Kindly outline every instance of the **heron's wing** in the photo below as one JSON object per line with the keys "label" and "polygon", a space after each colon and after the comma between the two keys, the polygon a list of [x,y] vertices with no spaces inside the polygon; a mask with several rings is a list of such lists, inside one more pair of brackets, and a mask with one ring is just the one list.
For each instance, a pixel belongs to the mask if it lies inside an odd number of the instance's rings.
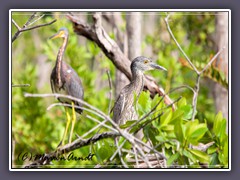
{"label": "heron's wing", "polygon": [[53,79],[55,78],[54,73],[55,68],[54,70],[53,68],[50,78],[51,89],[53,93],[57,92],[55,90]]}
{"label": "heron's wing", "polygon": [[53,93],[55,93],[55,89],[54,86],[53,81],[54,80],[50,79],[51,89]]}
{"label": "heron's wing", "polygon": [[83,99],[83,94],[84,94],[82,85],[80,80],[78,77],[78,80],[74,79],[75,80],[66,81],[65,83],[65,87],[67,90],[68,94],[74,97],[79,99]]}
{"label": "heron's wing", "polygon": [[124,109],[126,101],[126,95],[125,97],[124,93],[120,93],[120,94],[114,105],[113,109],[112,107],[113,115],[113,119],[116,121],[119,119]]}
{"label": "heron's wing", "polygon": [[[67,77],[64,83],[64,87],[66,90],[68,95],[69,95],[78,99],[79,99],[83,100],[84,92],[83,88],[82,83],[76,72],[72,69],[71,72]],[[75,106],[76,105],[81,107],[82,106],[81,103],[77,102],[75,102]],[[81,113],[83,111],[80,109],[76,109],[77,112]]]}

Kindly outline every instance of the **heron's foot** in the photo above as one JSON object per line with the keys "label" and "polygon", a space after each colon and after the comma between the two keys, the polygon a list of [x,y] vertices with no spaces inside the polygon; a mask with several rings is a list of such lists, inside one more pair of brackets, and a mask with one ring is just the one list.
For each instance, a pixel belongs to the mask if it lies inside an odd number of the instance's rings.
{"label": "heron's foot", "polygon": [[61,149],[66,145],[62,143],[62,142],[61,140],[57,147],[55,151],[56,155],[56,157],[63,156],[65,158],[67,158],[68,155],[65,150]]}

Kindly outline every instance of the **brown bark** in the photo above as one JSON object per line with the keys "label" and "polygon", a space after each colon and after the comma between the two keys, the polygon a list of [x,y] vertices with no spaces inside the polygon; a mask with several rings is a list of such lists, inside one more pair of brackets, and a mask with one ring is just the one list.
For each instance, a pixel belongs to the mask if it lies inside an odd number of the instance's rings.
{"label": "brown bark", "polygon": [[[103,18],[112,26],[114,34],[115,34],[116,38],[116,42],[121,50],[124,54],[125,55],[127,55],[128,51],[127,42],[127,34],[122,31],[121,28],[124,24],[124,22],[121,16],[121,13],[119,12],[113,12],[115,13],[110,12],[112,13],[107,13],[103,14]],[[115,88],[115,98],[118,97],[119,94],[123,87],[129,83],[130,82],[129,80],[120,70],[116,69],[115,80],[114,86]]]}

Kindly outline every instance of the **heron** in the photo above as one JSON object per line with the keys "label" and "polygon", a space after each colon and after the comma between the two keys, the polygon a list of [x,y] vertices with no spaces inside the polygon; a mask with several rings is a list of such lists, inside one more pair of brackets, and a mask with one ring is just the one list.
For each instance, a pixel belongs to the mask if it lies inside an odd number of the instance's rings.
{"label": "heron", "polygon": [[[147,71],[155,69],[167,71],[165,68],[155,63],[149,58],[142,56],[138,56],[140,57],[136,57],[131,63],[131,67],[130,65],[132,76],[132,80],[131,78],[130,84],[126,85],[121,91],[116,101],[112,110],[113,112],[113,118],[114,122],[118,124],[118,125],[125,124],[127,120],[137,120],[138,118],[136,111],[135,113],[134,104],[134,99],[135,95],[138,97],[142,91],[144,86],[144,72]],[[138,138],[141,135],[137,135]]]}
{"label": "heron", "polygon": [[[69,34],[67,28],[64,27],[59,29],[57,33],[50,37],[50,39],[60,38],[64,39],[61,47],[59,48],[56,60],[56,63],[52,71],[50,78],[51,88],[53,93],[57,93],[65,95],[69,95],[75,98],[77,98],[83,100],[84,94],[84,90],[82,84],[82,82],[75,70],[63,60],[64,53],[68,42],[68,38]],[[71,106],[67,106],[69,107],[64,106],[66,114],[67,121],[64,133],[59,145],[58,146],[58,147],[65,144],[64,143],[71,120],[72,121],[69,139],[69,143],[71,143],[72,136],[76,119],[76,112],[80,114],[82,113],[82,104],[78,102],[70,100],[71,99],[59,97],[58,100],[59,102],[67,104]],[[71,118],[69,110],[70,107],[72,110],[72,118]],[[74,109],[76,105],[78,108]]]}

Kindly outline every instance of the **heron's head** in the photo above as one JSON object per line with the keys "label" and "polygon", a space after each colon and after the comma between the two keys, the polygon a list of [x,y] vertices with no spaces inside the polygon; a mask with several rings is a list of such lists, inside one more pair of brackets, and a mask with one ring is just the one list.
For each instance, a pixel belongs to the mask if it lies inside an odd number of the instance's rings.
{"label": "heron's head", "polygon": [[153,62],[152,61],[152,60],[148,58],[143,56],[138,56],[140,57],[136,57],[132,62],[131,65],[131,69],[132,71],[136,71],[138,70],[142,71],[142,72],[151,70],[155,69],[167,71],[165,68]]}
{"label": "heron's head", "polygon": [[58,37],[62,38],[66,38],[68,36],[68,32],[67,28],[63,27],[61,28],[60,28],[58,32],[49,38],[50,39],[60,38]]}

